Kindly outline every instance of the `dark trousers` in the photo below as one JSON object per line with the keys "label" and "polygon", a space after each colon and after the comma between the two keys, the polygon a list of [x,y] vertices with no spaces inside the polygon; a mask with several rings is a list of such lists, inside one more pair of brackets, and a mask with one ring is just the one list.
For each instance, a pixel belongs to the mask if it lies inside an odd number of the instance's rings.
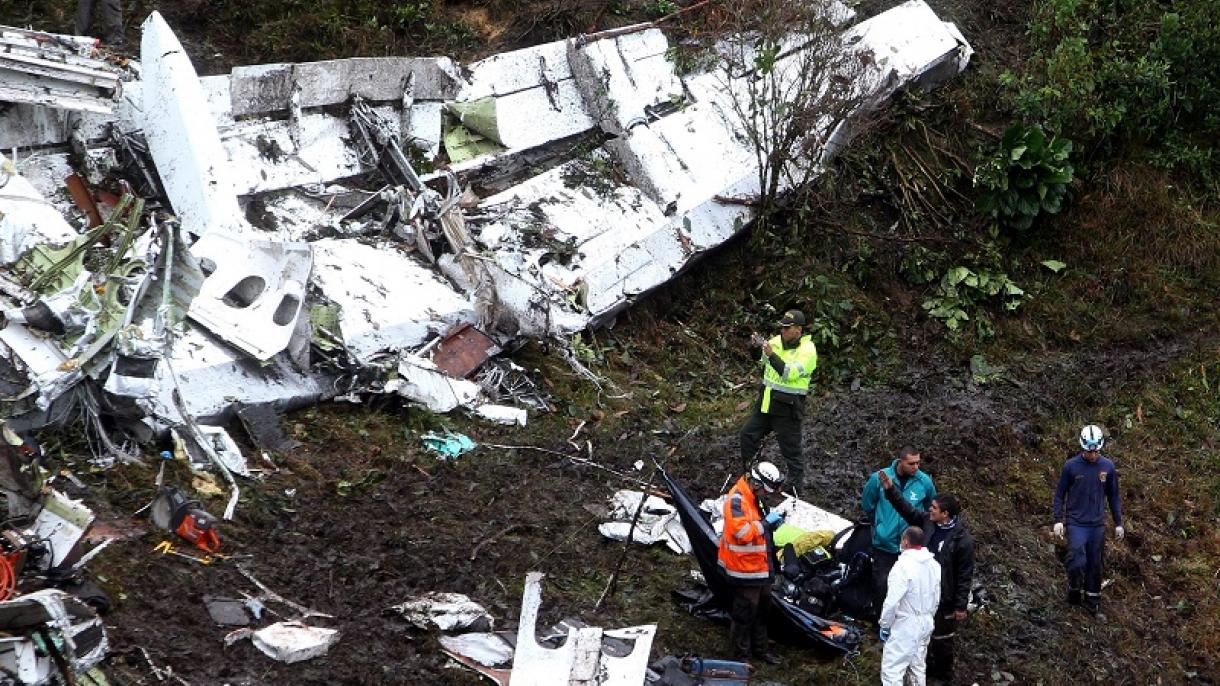
{"label": "dark trousers", "polygon": [[1104,526],[1076,526],[1068,524],[1066,534],[1068,551],[1065,562],[1068,578],[1069,595],[1079,594],[1083,589],[1085,605],[1095,610],[1100,602],[1104,543]]}
{"label": "dark trousers", "polygon": [[74,30],[79,35],[98,35],[109,46],[123,45],[124,40],[122,21],[122,0],[78,0],[77,11]]}
{"label": "dark trousers", "polygon": [[928,649],[926,666],[928,677],[950,682],[953,676],[955,635],[958,623],[953,617],[954,607],[939,607],[935,617],[933,631]]}
{"label": "dark trousers", "polygon": [[759,451],[762,441],[768,433],[774,432],[779,447],[786,464],[787,482],[796,487],[803,486],[804,464],[802,452],[801,417],[799,408],[785,407],[778,413],[762,413],[757,404],[754,411],[748,419],[740,432],[741,455],[744,467],[747,469]]}
{"label": "dark trousers", "polygon": [[733,599],[730,614],[730,639],[734,656],[743,660],[754,654],[767,652],[768,648],[767,624],[771,601],[772,586],[768,584],[733,587]]}
{"label": "dark trousers", "polygon": [[873,615],[879,618],[888,590],[888,575],[899,557],[899,553],[890,552],[873,547],[871,551],[873,562]]}

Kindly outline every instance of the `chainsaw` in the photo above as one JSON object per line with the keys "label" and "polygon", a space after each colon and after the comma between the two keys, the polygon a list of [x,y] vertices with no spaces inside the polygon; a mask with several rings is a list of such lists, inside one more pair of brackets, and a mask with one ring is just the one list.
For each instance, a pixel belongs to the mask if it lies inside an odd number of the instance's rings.
{"label": "chainsaw", "polygon": [[161,528],[175,533],[201,550],[210,554],[219,553],[220,545],[217,519],[206,511],[198,500],[189,499],[176,487],[161,487],[151,506],[150,517],[154,524]]}

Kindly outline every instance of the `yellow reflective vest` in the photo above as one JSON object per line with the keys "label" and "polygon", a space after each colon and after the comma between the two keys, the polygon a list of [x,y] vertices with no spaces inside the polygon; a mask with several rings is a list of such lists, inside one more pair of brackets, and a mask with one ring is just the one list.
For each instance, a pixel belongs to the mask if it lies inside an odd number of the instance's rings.
{"label": "yellow reflective vest", "polygon": [[765,355],[761,357],[760,362],[763,366],[763,395],[760,409],[764,414],[770,410],[772,390],[795,395],[804,396],[808,394],[811,376],[817,365],[817,354],[816,347],[810,335],[803,335],[796,347],[784,348],[781,336],[776,336],[769,341],[773,351],[784,364],[782,373],[776,370]]}

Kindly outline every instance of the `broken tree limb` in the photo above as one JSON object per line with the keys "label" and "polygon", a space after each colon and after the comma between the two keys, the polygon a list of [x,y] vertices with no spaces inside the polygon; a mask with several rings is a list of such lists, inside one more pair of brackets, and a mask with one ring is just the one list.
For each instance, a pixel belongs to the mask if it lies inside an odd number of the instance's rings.
{"label": "broken tree limb", "polygon": [[469,557],[469,561],[475,561],[479,552],[485,545],[513,532],[527,528],[527,525],[518,524],[514,524],[482,540],[474,546]]}
{"label": "broken tree limb", "polygon": [[689,6],[676,10],[653,21],[586,34],[581,34],[576,40],[578,45],[584,45],[592,41],[617,37],[655,28],[662,23],[668,21],[693,10],[709,4],[712,0],[702,0]]}
{"label": "broken tree limb", "polygon": [[263,592],[265,598],[281,603],[295,610],[300,614],[302,619],[310,617],[333,618],[333,616],[328,614],[313,610],[287,599],[270,589],[250,573],[241,563],[235,565],[239,572]]}
{"label": "broken tree limb", "polygon": [[511,450],[532,450],[564,458],[574,463],[593,467],[607,472],[626,480],[639,484],[647,484],[648,482],[621,471],[579,456],[536,446],[481,443],[481,447]]}
{"label": "broken tree limb", "polygon": [[641,498],[632,519],[624,544],[623,549],[612,571],[605,588],[595,604],[594,611],[599,613],[605,601],[616,591],[618,577],[632,543],[636,526],[648,497],[648,493],[651,489],[653,479],[658,469],[654,467],[644,488],[641,492]]}

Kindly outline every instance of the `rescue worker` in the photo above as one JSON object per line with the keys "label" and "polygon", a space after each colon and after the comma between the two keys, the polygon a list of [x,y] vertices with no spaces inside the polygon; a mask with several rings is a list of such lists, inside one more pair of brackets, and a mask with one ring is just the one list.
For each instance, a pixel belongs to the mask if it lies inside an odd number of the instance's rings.
{"label": "rescue worker", "polygon": [[78,0],[74,29],[76,35],[98,35],[107,46],[113,49],[123,47],[124,43],[122,0]]}
{"label": "rescue worker", "polygon": [[1113,462],[1100,454],[1105,440],[1101,428],[1091,424],[1082,428],[1079,439],[1082,452],[1070,458],[1062,469],[1053,499],[1054,535],[1064,539],[1066,522],[1067,556],[1065,562],[1068,579],[1068,603],[1081,606],[1083,590],[1083,607],[1095,617],[1099,611],[1103,561],[1105,511],[1107,503],[1113,520],[1116,541],[1125,537],[1120,501],[1118,472]]}
{"label": "rescue worker", "polygon": [[787,310],[779,322],[780,334],[766,341],[756,334],[751,339],[760,351],[759,364],[764,368],[760,394],[753,411],[740,432],[742,466],[750,464],[754,460],[767,433],[774,432],[787,468],[788,484],[795,488],[803,486],[804,469],[801,428],[805,399],[809,392],[811,376],[817,365],[817,349],[811,337],[802,333],[807,319],[800,310]]}
{"label": "rescue worker", "polygon": [[878,477],[886,498],[911,526],[921,527],[923,531],[922,543],[933,555],[941,567],[941,581],[940,602],[934,617],[934,627],[928,650],[927,674],[935,682],[952,683],[955,635],[958,623],[966,619],[975,563],[975,544],[960,517],[960,504],[955,496],[948,494],[936,494],[926,514],[906,501],[886,474],[879,472]]}
{"label": "rescue worker", "polygon": [[[861,505],[865,518],[872,523],[873,597],[873,613],[877,612],[886,596],[886,585],[889,572],[900,554],[899,539],[906,523],[900,514],[886,499],[881,497],[880,472],[871,474],[862,491]],[[882,470],[895,484],[904,499],[922,511],[927,511],[936,492],[932,479],[920,470],[921,454],[910,445],[901,448],[897,459],[888,467]]]}
{"label": "rescue worker", "polygon": [[784,482],[783,475],[773,463],[762,461],[737,480],[724,499],[723,510],[724,527],[719,546],[718,561],[734,593],[730,613],[730,635],[731,649],[737,659],[748,662],[752,657],[773,665],[780,663],[780,659],[768,649],[767,624],[776,565],[773,546],[769,534],[783,519],[779,513],[766,513],[765,497],[777,494]]}
{"label": "rescue worker", "polygon": [[881,671],[882,686],[905,686],[909,674],[911,685],[922,686],[926,685],[925,658],[934,623],[933,617],[940,600],[940,583],[941,569],[931,553],[922,545],[923,531],[916,527],[909,527],[902,533],[900,545],[902,552],[889,574],[888,589],[880,619],[881,639],[884,643]]}

